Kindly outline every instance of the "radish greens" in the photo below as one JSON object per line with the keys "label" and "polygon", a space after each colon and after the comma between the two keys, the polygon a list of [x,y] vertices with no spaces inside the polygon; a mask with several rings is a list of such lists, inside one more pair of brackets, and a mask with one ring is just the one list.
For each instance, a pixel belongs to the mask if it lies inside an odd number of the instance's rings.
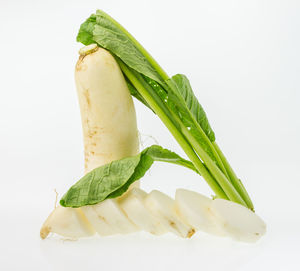
{"label": "radish greens", "polygon": [[153,145],[145,149],[140,153],[138,155],[117,160],[97,168],[88,173],[69,189],[60,201],[60,204],[65,207],[79,207],[87,205],[92,205],[100,202],[108,198],[114,198],[119,196],[126,192],[131,184],[143,177],[146,172],[155,161],[167,162],[183,166],[196,171],[196,170],[191,162],[184,159],[175,153],[156,145]]}

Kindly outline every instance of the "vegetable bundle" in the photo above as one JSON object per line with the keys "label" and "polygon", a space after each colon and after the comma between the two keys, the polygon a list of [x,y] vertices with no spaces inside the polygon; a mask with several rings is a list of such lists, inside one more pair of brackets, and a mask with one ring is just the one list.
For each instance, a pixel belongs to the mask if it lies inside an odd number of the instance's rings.
{"label": "vegetable bundle", "polygon": [[[136,156],[115,161],[108,165],[94,169],[75,184],[64,196],[59,203],[66,207],[78,207],[97,203],[109,198],[120,196],[126,191],[131,183],[142,177],[155,160],[180,163],[194,170],[204,178],[215,194],[216,198],[225,199],[238,203],[254,210],[252,202],[240,179],[236,175],[216,142],[215,135],[204,111],[193,92],[190,84],[186,76],[181,74],[169,77],[166,73],[152,57],[122,26],[103,11],[98,10],[96,14],[92,14],[81,26],[77,37],[78,41],[93,48],[94,44],[106,49],[114,56],[122,71],[131,94],[154,112],[162,121],[179,144],[190,160],[186,161],[175,154],[162,148],[154,147],[155,157],[149,156],[149,150],[145,150]],[[107,179],[107,167],[115,169],[118,175],[121,169],[127,168],[126,173],[120,178],[118,182],[114,181],[112,186],[102,182]],[[95,192],[99,186],[106,187],[101,194]],[[113,170],[110,174],[115,174]]]}
{"label": "vegetable bundle", "polygon": [[[227,236],[240,241],[251,242],[257,241],[266,231],[266,226],[263,220],[254,213],[253,205],[243,185],[234,172],[216,142],[215,136],[204,111],[194,94],[187,77],[181,74],[169,77],[150,55],[123,27],[102,11],[97,11],[81,25],[77,40],[87,45],[79,51],[80,56],[75,68],[75,78],[82,120],[85,155],[85,175],[67,191],[60,201],[60,206],[56,207],[43,224],[39,235],[44,239],[51,232],[67,237],[76,238],[92,236],[97,232],[101,236],[132,233],[143,230],[155,235],[171,232],[183,238],[190,238],[197,230],[220,236]],[[176,191],[175,200],[156,190],[148,193],[138,188],[140,180],[151,166],[156,161],[176,164],[193,171],[202,176],[215,193],[213,200],[195,192],[182,189]],[[131,96],[135,97],[161,119],[186,154],[189,160],[184,159],[175,153],[160,146],[153,145],[139,152],[139,143],[135,109]]]}

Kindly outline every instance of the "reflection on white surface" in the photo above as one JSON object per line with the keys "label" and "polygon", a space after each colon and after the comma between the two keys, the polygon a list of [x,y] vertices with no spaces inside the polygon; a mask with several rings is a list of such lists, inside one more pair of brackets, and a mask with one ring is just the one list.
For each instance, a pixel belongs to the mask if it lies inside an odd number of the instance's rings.
{"label": "reflection on white surface", "polygon": [[[86,240],[74,241],[48,240],[41,242],[40,247],[43,255],[53,270],[80,270],[80,267],[91,269],[103,265],[110,270],[114,270],[124,267],[135,270],[183,270],[189,267],[197,267],[196,263],[198,263],[198,267],[210,267],[214,270],[221,268],[236,270],[242,266],[254,260],[261,252],[262,248],[258,245],[250,246],[243,244],[237,244],[227,240],[221,240],[209,236],[197,234],[194,238],[187,240],[180,239],[170,234],[162,237],[153,237],[148,234],[139,233],[126,236],[118,236],[102,238],[95,238]],[[193,262],[193,266],[189,264],[190,258]]]}

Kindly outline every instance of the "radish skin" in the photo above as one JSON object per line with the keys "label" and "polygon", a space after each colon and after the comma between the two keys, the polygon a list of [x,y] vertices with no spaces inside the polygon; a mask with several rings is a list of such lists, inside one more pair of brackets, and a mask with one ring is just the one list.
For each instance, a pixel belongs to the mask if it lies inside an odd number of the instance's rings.
{"label": "radish skin", "polygon": [[76,65],[75,74],[75,79],[81,114],[84,141],[85,157],[85,174],[97,167],[122,158],[138,154],[139,150],[139,143],[135,109],[133,103],[133,101],[122,73],[118,65],[112,55],[104,49],[100,48],[96,45],[92,44],[81,49],[79,59]]}

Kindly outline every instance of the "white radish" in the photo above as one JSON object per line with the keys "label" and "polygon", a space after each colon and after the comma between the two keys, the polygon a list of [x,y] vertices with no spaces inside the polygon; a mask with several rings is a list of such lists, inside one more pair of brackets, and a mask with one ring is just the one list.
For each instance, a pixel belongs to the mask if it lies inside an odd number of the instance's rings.
{"label": "white radish", "polygon": [[93,228],[80,209],[66,208],[59,206],[54,209],[47,219],[44,223],[40,232],[41,239],[45,239],[51,231],[52,232],[58,234],[65,237],[78,239],[77,238],[92,236],[95,232]]}
{"label": "white radish", "polygon": [[[138,134],[134,104],[126,83],[121,71],[113,56],[107,51],[93,44],[80,49],[80,56],[75,69],[75,78],[80,108],[82,123],[84,141],[85,167],[85,173],[87,173],[95,168],[119,159],[138,154],[139,150],[139,143]],[[85,220],[84,215],[79,209],[75,210],[69,208],[64,212],[61,206],[54,210],[44,224],[41,230],[41,237],[45,239],[49,232],[56,232],[64,236],[72,235],[77,224],[70,226],[70,235],[65,226],[70,222],[71,217],[75,217],[80,213]],[[109,230],[94,224],[99,234],[106,235],[110,234]],[[95,223],[93,213],[85,210],[86,215]],[[76,237],[83,237],[79,230],[80,234]],[[63,214],[68,215],[65,219]]]}
{"label": "white radish", "polygon": [[247,208],[241,205],[227,200],[219,199],[215,199],[212,203],[212,211],[214,214],[217,221],[223,228],[229,236],[230,235],[233,239],[245,242],[254,242],[261,238],[261,236],[265,234],[266,230],[266,225],[262,219],[257,215],[253,212]]}
{"label": "white radish", "polygon": [[163,234],[167,232],[166,228],[164,227],[157,217],[154,216],[146,207],[144,203],[145,197],[146,199],[147,193],[139,188],[133,188],[123,197],[119,201],[120,207],[122,208],[129,218],[132,221],[143,230],[155,235],[159,235]]}
{"label": "white radish", "polygon": [[150,210],[153,215],[157,217],[162,224],[168,231],[172,232],[177,235],[184,238],[189,238],[196,232],[193,228],[181,221],[179,217],[176,212],[174,200],[168,196],[161,192],[156,190],[151,191],[145,199],[145,203],[146,207]]}
{"label": "white radish", "polygon": [[177,212],[180,217],[185,223],[190,225],[196,229],[202,231],[212,234],[221,236],[225,235],[224,230],[217,224],[213,215],[212,214],[211,209],[212,199],[209,198],[196,192],[183,189],[177,189],[175,199],[175,204]]}
{"label": "white radish", "polygon": [[135,109],[133,103],[130,93],[122,73],[117,63],[112,55],[104,49],[100,48],[96,45],[92,44],[81,49],[79,59],[76,65],[75,74],[75,78],[81,114],[84,141],[85,157],[85,169],[86,173],[97,167],[122,158],[138,154],[139,150],[139,143]]}
{"label": "white radish", "polygon": [[119,205],[117,200],[115,199],[108,199],[98,204],[89,207],[94,209],[98,216],[108,224],[111,228],[114,233],[126,234],[138,231],[141,230],[132,222],[131,222],[124,212],[122,210]]}

